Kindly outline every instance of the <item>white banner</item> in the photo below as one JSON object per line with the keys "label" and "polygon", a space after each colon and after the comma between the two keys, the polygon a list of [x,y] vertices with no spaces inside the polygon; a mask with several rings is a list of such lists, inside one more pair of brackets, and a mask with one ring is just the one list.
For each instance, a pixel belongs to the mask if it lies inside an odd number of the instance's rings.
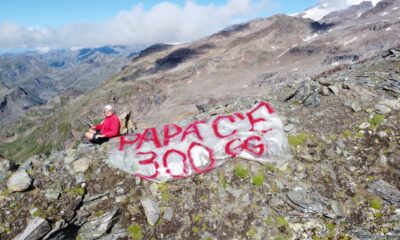
{"label": "white banner", "polygon": [[196,121],[184,126],[173,124],[166,125],[160,128],[149,128],[140,133],[135,133],[118,137],[119,141],[112,146],[108,162],[113,166],[127,172],[143,178],[155,181],[164,181],[184,178],[195,174],[204,173],[220,166],[228,160],[234,157],[238,157],[263,163],[274,163],[278,164],[286,162],[290,157],[290,151],[280,118],[271,106],[266,102],[261,102],[247,112],[239,112],[228,115],[217,116],[207,120]]}

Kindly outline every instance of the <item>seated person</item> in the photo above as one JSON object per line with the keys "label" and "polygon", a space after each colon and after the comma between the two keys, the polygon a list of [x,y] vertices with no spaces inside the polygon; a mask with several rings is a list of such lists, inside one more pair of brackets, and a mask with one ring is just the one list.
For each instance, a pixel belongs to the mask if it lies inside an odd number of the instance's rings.
{"label": "seated person", "polygon": [[94,125],[90,124],[90,129],[85,134],[86,139],[95,144],[101,144],[109,140],[109,138],[115,137],[119,135],[120,133],[120,121],[118,117],[114,112],[113,107],[110,105],[106,105],[104,108],[104,113],[105,117],[101,123],[96,125]]}

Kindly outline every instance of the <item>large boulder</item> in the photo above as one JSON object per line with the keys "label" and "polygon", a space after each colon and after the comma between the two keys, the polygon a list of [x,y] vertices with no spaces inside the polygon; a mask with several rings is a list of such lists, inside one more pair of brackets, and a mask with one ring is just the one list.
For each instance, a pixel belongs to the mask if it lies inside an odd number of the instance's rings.
{"label": "large boulder", "polygon": [[107,233],[119,219],[119,211],[120,210],[116,209],[112,211],[107,213],[106,213],[101,216],[92,219],[83,225],[79,230],[78,234],[81,239],[92,240],[97,239],[101,237]]}
{"label": "large boulder", "polygon": [[32,179],[27,172],[23,169],[19,170],[11,176],[7,183],[7,186],[11,193],[12,192],[20,192],[25,190],[29,188],[32,182]]}
{"label": "large boulder", "polygon": [[82,173],[87,171],[89,167],[90,163],[90,160],[86,158],[82,158],[73,162],[73,168],[74,172],[78,173]]}
{"label": "large boulder", "polygon": [[32,219],[28,222],[28,225],[23,232],[18,235],[13,239],[15,240],[35,240],[40,239],[51,230],[49,223],[46,220],[42,218],[37,217]]}

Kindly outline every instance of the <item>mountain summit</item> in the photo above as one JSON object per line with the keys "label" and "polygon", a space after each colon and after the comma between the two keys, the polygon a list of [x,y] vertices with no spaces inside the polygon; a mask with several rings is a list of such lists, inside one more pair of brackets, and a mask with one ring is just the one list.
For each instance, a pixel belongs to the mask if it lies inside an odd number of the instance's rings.
{"label": "mountain summit", "polygon": [[[311,19],[317,21],[321,20],[323,17],[334,12],[335,12],[346,9],[350,6],[354,6],[357,5],[374,7],[380,0],[365,1],[361,0],[345,0],[340,2],[336,1],[333,3],[332,1],[326,0],[324,1],[319,1],[321,2],[317,5],[304,11],[304,12],[297,15],[298,16]],[[354,9],[351,8],[347,10],[354,12]]]}

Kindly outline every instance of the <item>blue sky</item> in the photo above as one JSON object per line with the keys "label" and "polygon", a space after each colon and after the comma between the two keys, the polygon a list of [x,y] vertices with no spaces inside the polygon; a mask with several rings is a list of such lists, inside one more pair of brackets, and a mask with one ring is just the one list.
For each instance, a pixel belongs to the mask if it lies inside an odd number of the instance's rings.
{"label": "blue sky", "polygon": [[[2,0],[0,4],[0,22],[12,22],[26,26],[47,26],[60,27],[71,23],[88,22],[99,22],[106,21],[116,15],[123,10],[130,10],[134,6],[138,4],[143,4],[144,9],[149,10],[152,6],[164,1],[156,0],[146,0],[142,1],[128,0],[119,0],[115,1],[107,0],[72,0],[66,1],[48,0]],[[254,17],[263,17],[277,13],[284,13],[288,14],[302,11],[316,4],[318,0],[304,0],[300,1],[288,0],[279,0],[270,2],[274,3],[271,9],[266,9]],[[211,4],[218,5],[226,4],[226,0],[195,0],[194,2],[203,5]],[[185,0],[168,1],[180,5],[184,4]]]}
{"label": "blue sky", "polygon": [[168,43],[178,43],[192,41],[222,29],[230,25],[243,22],[260,17],[266,17],[279,13],[289,14],[301,12],[308,8],[313,6],[322,1],[344,1],[342,0],[306,0],[302,1],[280,0],[186,0],[168,1],[146,0],[139,1],[129,0],[71,0],[67,1],[45,0],[2,0],[0,4],[0,49],[36,48],[44,50],[51,48],[75,48],[100,46],[110,44],[137,45],[147,45],[161,42]]}

